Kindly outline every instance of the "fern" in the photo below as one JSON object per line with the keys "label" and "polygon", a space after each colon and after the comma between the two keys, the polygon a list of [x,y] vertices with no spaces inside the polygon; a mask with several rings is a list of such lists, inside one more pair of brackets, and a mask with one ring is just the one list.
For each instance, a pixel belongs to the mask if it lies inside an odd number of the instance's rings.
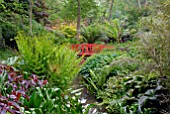
{"label": "fern", "polygon": [[78,72],[80,68],[80,66],[79,64],[81,60],[81,58],[77,58],[77,53],[72,50],[71,49],[69,45],[58,45],[58,46],[54,44],[53,40],[49,39],[48,36],[49,38],[48,34],[43,36],[34,36],[33,38],[24,34],[25,33],[20,32],[16,38],[16,40],[21,57],[23,60],[24,61],[20,66],[23,70],[28,72],[30,73],[34,73],[41,76],[44,76],[49,79],[51,85],[54,85],[63,89],[65,89],[75,76]]}

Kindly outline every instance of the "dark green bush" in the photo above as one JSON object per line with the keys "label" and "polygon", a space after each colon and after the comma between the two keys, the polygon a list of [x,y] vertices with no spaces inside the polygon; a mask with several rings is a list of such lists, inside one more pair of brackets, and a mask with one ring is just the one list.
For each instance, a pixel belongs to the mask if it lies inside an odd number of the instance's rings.
{"label": "dark green bush", "polygon": [[26,20],[28,20],[26,14],[27,14],[24,9],[24,7],[26,7],[24,3],[19,3],[15,1],[7,1],[1,0],[0,3],[0,24],[1,22],[0,27],[0,39],[3,39],[5,41],[6,45],[7,45],[13,48],[16,48],[16,43],[14,39],[14,38],[17,34],[18,30],[24,29],[23,28],[28,21]]}
{"label": "dark green bush", "polygon": [[119,55],[110,53],[106,54],[106,53],[101,54],[103,53],[94,55],[93,56],[88,58],[85,63],[81,69],[79,73],[80,76],[88,77],[92,76],[90,74],[90,70],[91,70],[95,73],[99,71],[101,69],[106,65],[109,65],[113,60],[115,58]]}
{"label": "dark green bush", "polygon": [[[107,87],[104,92],[105,93],[103,96],[103,103],[106,104],[107,104],[107,109],[110,113],[131,114],[129,113],[136,114],[147,114],[145,113],[153,114],[157,114],[160,110],[159,99],[161,96],[160,91],[164,91],[164,90],[163,86],[159,83],[161,81],[156,78],[156,74],[152,73],[153,74],[149,74],[149,76],[136,75],[122,76],[117,77],[113,77],[109,79],[106,85]],[[149,78],[144,78],[147,77]]]}
{"label": "dark green bush", "polygon": [[132,58],[128,57],[121,57],[123,58],[119,58],[118,60],[113,61],[110,65],[110,76],[113,76],[126,75],[136,70],[138,70],[141,65],[142,64],[138,61]]}

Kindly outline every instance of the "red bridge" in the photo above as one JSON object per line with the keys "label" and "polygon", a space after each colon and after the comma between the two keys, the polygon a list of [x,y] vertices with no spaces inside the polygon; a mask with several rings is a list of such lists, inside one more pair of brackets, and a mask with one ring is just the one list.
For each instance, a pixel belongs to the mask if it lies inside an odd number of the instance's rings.
{"label": "red bridge", "polygon": [[78,56],[90,56],[96,53],[98,53],[102,51],[102,50],[107,48],[108,49],[113,49],[113,46],[108,46],[100,44],[72,44],[72,49],[77,51],[78,52],[79,52]]}

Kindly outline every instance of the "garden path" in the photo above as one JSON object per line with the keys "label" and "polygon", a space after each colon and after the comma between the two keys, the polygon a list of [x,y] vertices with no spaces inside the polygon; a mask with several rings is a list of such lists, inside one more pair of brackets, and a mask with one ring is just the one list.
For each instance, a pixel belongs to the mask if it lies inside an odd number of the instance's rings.
{"label": "garden path", "polygon": [[[88,92],[87,88],[83,85],[82,78],[81,76],[77,76],[73,82],[72,86],[73,90],[77,91],[75,90],[77,90],[81,93],[80,97],[80,101],[82,104],[84,108],[84,109],[88,109],[86,108],[91,104],[97,104],[99,103],[95,97]],[[90,108],[88,112],[88,114],[97,114],[95,113],[100,114],[106,114],[104,108],[97,106],[93,106],[95,107]]]}

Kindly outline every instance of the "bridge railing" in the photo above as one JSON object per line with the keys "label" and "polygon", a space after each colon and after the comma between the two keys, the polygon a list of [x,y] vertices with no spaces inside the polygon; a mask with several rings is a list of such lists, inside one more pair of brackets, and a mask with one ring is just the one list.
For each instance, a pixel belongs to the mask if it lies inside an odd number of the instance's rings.
{"label": "bridge railing", "polygon": [[72,44],[71,46],[73,50],[74,50],[79,53],[78,56],[90,56],[96,53],[98,53],[102,51],[103,49],[107,48],[108,49],[112,49],[113,47],[114,46],[110,46],[99,44]]}

